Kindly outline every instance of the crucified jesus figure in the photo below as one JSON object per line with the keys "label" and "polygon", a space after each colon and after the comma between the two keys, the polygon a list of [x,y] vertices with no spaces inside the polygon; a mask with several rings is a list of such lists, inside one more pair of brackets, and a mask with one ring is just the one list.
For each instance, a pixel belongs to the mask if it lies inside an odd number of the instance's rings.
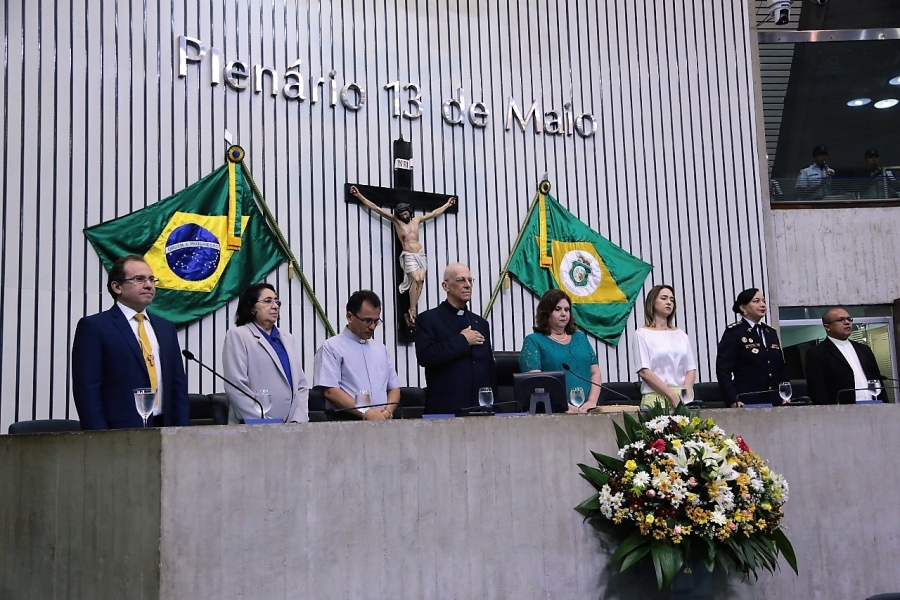
{"label": "crucified jesus figure", "polygon": [[407,203],[401,203],[396,206],[393,213],[389,212],[370,201],[355,186],[351,186],[349,192],[359,200],[367,208],[392,222],[401,245],[400,264],[406,276],[399,287],[400,294],[408,291],[410,308],[406,316],[407,324],[412,329],[415,325],[417,310],[417,304],[422,292],[427,266],[426,257],[419,240],[419,224],[442,214],[457,202],[455,197],[450,197],[444,205],[419,217],[414,217],[412,209]]}

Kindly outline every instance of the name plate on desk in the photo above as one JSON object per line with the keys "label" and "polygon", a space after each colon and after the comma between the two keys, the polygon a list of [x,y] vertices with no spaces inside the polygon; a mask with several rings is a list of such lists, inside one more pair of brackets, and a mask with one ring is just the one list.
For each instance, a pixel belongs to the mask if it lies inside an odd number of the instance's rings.
{"label": "name plate on desk", "polygon": [[282,424],[285,422],[280,419],[272,418],[249,418],[243,420],[243,424],[248,425],[278,424]]}

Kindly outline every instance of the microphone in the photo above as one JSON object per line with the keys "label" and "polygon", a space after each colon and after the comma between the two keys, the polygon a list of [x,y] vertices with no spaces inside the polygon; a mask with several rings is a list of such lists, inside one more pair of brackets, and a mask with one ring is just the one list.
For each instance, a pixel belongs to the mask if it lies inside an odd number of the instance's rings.
{"label": "microphone", "polygon": [[231,386],[239,392],[252,400],[260,409],[260,419],[265,419],[263,407],[260,402],[253,396],[249,394],[235,384],[224,377],[205,364],[198,360],[192,352],[186,349],[182,350],[182,355],[187,359],[195,362],[223,381]]}
{"label": "microphone", "polygon": [[[343,413],[352,411],[359,410],[359,407],[355,407],[343,408],[326,408],[324,412],[328,415],[331,415]],[[374,408],[390,406],[397,406],[400,410],[402,419],[402,407],[399,402],[387,402],[389,403],[372,404],[362,408]]]}
{"label": "microphone", "polygon": [[[874,391],[868,387],[866,388],[853,388],[843,389],[838,391],[836,397],[836,403],[840,404],[840,396],[846,392],[866,391],[871,393]],[[873,396],[872,400],[878,400],[885,388],[883,386],[878,389],[878,393]],[[857,401],[854,395],[854,402]]]}
{"label": "microphone", "polygon": [[[594,386],[598,386],[601,390],[606,391],[626,399],[629,403],[633,403],[635,400],[622,393],[608,387],[604,387],[602,384],[598,384],[574,372],[567,363],[561,363],[561,367],[567,372],[579,379]],[[599,398],[598,403],[599,405]]]}

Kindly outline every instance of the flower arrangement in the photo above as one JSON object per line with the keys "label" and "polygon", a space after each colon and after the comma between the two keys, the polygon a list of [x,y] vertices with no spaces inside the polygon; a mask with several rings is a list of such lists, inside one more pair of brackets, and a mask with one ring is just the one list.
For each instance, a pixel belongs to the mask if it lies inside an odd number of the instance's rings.
{"label": "flower arrangement", "polygon": [[611,564],[621,563],[620,571],[624,571],[649,555],[653,563],[659,589],[670,587],[675,576],[695,559],[700,559],[710,572],[717,566],[727,572],[731,564],[746,576],[762,568],[774,573],[780,553],[797,574],[796,560],[792,546],[782,529],[783,505],[788,500],[788,485],[784,478],[773,472],[740,436],[730,437],[710,419],[692,415],[681,405],[671,416],[665,408],[658,406],[635,418],[623,412],[623,427],[614,422],[619,447],[618,458],[592,452],[600,468],[579,464],[581,474],[597,491],[575,508],[590,522],[601,529],[609,529],[625,537],[611,558]]}

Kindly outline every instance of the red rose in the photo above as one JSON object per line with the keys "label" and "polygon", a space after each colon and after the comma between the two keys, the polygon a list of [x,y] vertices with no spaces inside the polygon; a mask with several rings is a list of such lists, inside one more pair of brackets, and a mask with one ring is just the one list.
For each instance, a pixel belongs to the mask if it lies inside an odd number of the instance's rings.
{"label": "red rose", "polygon": [[650,444],[650,448],[656,452],[660,453],[665,451],[666,447],[666,443],[663,439],[658,439]]}
{"label": "red rose", "polygon": [[741,435],[739,435],[735,437],[738,445],[743,452],[749,452],[750,450],[749,446],[746,444]]}

